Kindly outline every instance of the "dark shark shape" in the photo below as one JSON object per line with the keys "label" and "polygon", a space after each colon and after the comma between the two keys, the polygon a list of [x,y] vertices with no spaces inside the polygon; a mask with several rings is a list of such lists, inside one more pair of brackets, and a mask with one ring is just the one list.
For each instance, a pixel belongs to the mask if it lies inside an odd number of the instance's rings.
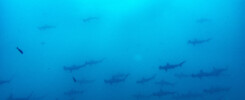
{"label": "dark shark shape", "polygon": [[80,95],[84,93],[84,91],[76,90],[72,89],[66,92],[64,92],[64,95],[71,96],[80,94]]}
{"label": "dark shark shape", "polygon": [[178,64],[175,64],[171,65],[168,63],[164,66],[159,66],[159,70],[163,70],[168,71],[170,69],[174,69],[178,67],[180,67],[185,63],[187,62],[185,61],[182,62]]}
{"label": "dark shark shape", "polygon": [[106,59],[104,58],[99,60],[94,60],[86,61],[84,64],[84,66],[90,66],[95,65],[101,63]]}
{"label": "dark shark shape", "polygon": [[155,79],[156,75],[154,75],[152,76],[147,78],[143,77],[141,80],[136,81],[136,83],[141,84],[145,84],[143,83],[149,82]]}
{"label": "dark shark shape", "polygon": [[186,100],[195,99],[204,97],[203,96],[203,94],[199,93],[190,92],[182,94],[177,94],[176,96],[172,97],[177,100],[184,100],[182,99]]}
{"label": "dark shark shape", "polygon": [[7,84],[8,84],[13,80],[14,76],[13,75],[10,79],[4,80],[0,80],[0,85]]}
{"label": "dark shark shape", "polygon": [[109,79],[105,79],[104,82],[110,84],[118,83],[123,82],[126,80],[129,75],[130,74],[116,74],[118,75],[114,75]]}
{"label": "dark shark shape", "polygon": [[210,37],[209,39],[199,40],[198,39],[190,40],[189,39],[188,44],[192,44],[194,46],[198,44],[202,44],[208,42],[212,40]]}
{"label": "dark shark shape", "polygon": [[69,67],[65,66],[62,68],[66,71],[74,72],[72,71],[77,70],[78,70],[83,67],[85,67],[85,65],[81,65],[77,66],[78,65],[74,65]]}
{"label": "dark shark shape", "polygon": [[84,67],[89,66],[95,65],[101,63],[106,59],[104,58],[99,60],[94,60],[86,61],[84,64],[80,65],[76,66],[78,65],[74,65],[69,67],[65,66],[64,67],[63,66],[64,70],[69,71],[71,72],[75,70],[79,70],[79,69]]}
{"label": "dark shark shape", "polygon": [[85,18],[84,17],[83,22],[89,22],[93,20],[98,20],[100,18],[96,17],[87,17],[89,18]]}
{"label": "dark shark shape", "polygon": [[160,91],[152,93],[153,97],[154,96],[160,97],[159,98],[163,96],[172,95],[176,94],[176,92],[170,91],[166,91],[160,90]]}
{"label": "dark shark shape", "polygon": [[23,54],[23,51],[18,47],[16,47],[17,50],[22,54]]}
{"label": "dark shark shape", "polygon": [[0,80],[0,85],[7,84],[11,82],[13,80]]}
{"label": "dark shark shape", "polygon": [[209,72],[205,72],[201,70],[200,71],[200,72],[196,74],[194,74],[190,75],[194,78],[196,77],[200,79],[202,79],[204,77],[212,77],[216,76],[214,77],[220,76],[223,72],[227,70],[227,68],[222,68],[216,69],[218,68],[213,68],[213,70]]}
{"label": "dark shark shape", "polygon": [[50,29],[57,28],[55,26],[49,25],[44,25],[37,28],[41,31],[44,31]]}
{"label": "dark shark shape", "polygon": [[227,87],[212,87],[208,89],[204,89],[203,92],[208,94],[212,94],[222,92],[226,92],[230,91],[231,88]]}
{"label": "dark shark shape", "polygon": [[20,97],[16,98],[18,97],[13,97],[12,93],[7,99],[8,100],[31,100],[32,94],[33,94],[32,92],[29,96],[25,97]]}
{"label": "dark shark shape", "polygon": [[95,80],[82,79],[78,80],[74,77],[73,76],[73,80],[75,83],[82,84],[89,84],[94,82]]}
{"label": "dark shark shape", "polygon": [[162,80],[161,80],[157,82],[154,83],[161,86],[174,86],[175,84],[164,80],[163,78]]}

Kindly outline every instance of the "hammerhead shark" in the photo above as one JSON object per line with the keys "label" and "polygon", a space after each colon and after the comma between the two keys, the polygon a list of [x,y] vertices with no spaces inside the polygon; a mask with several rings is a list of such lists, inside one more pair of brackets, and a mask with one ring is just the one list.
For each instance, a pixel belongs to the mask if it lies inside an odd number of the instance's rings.
{"label": "hammerhead shark", "polygon": [[84,67],[89,66],[95,65],[101,63],[106,59],[104,57],[103,59],[97,60],[92,60],[84,62],[82,65],[78,65],[68,66],[64,66],[63,69],[67,71],[73,72],[74,70],[78,70]]}
{"label": "hammerhead shark", "polygon": [[152,93],[153,97],[154,96],[160,97],[159,98],[163,96],[172,95],[176,94],[176,92],[170,91],[165,91],[162,90]]}
{"label": "hammerhead shark", "polygon": [[203,92],[205,93],[212,94],[221,92],[225,92],[230,91],[231,88],[227,87],[212,87],[208,89],[204,89]]}
{"label": "hammerhead shark", "polygon": [[151,81],[155,79],[156,75],[154,75],[148,78],[143,77],[141,80],[136,81],[136,83],[141,84],[143,84],[147,82]]}
{"label": "hammerhead shark", "polygon": [[192,44],[194,46],[198,44],[202,44],[210,41],[211,40],[212,40],[210,37],[209,39],[199,40],[198,39],[190,40],[189,39],[188,44]]}
{"label": "hammerhead shark", "polygon": [[109,79],[105,79],[104,82],[112,85],[112,84],[117,83],[124,82],[127,78],[129,75],[130,74],[116,74],[118,75],[114,75]]}
{"label": "hammerhead shark", "polygon": [[213,68],[213,70],[209,72],[205,72],[202,70],[199,71],[201,72],[194,74],[190,75],[194,78],[197,77],[197,78],[202,79],[204,77],[212,77],[216,76],[216,77],[221,75],[223,72],[227,70],[227,68],[218,68],[220,69],[216,68]]}
{"label": "hammerhead shark", "polygon": [[159,66],[159,70],[163,70],[168,71],[169,69],[173,69],[179,67],[180,67],[185,63],[187,62],[185,61],[183,61],[178,64],[174,64],[172,65],[168,63],[164,66]]}
{"label": "hammerhead shark", "polygon": [[86,66],[84,65],[75,65],[71,66],[68,66],[70,67],[64,66],[63,68],[64,70],[72,72],[75,70],[79,70],[81,68]]}
{"label": "hammerhead shark", "polygon": [[83,94],[85,92],[83,91],[78,90],[72,89],[66,92],[64,92],[64,95],[70,96],[79,94]]}
{"label": "hammerhead shark", "polygon": [[87,17],[89,18],[85,18],[84,17],[83,22],[89,22],[93,20],[98,20],[100,18],[96,17]]}
{"label": "hammerhead shark", "polygon": [[13,97],[12,93],[7,99],[8,100],[31,100],[32,94],[33,94],[32,92],[29,96],[25,97],[20,97],[16,98],[18,97]]}
{"label": "hammerhead shark", "polygon": [[0,85],[7,84],[11,82],[13,80],[14,76],[13,75],[10,79],[2,80],[0,80]]}
{"label": "hammerhead shark", "polygon": [[82,84],[86,84],[93,83],[95,80],[82,79],[78,80],[74,77],[72,77],[74,82],[77,83]]}
{"label": "hammerhead shark", "polygon": [[41,31],[44,31],[50,29],[57,28],[55,26],[49,25],[42,25],[44,26],[40,26],[37,28]]}
{"label": "hammerhead shark", "polygon": [[202,98],[203,96],[203,94],[199,93],[191,92],[187,92],[189,93],[177,94],[176,96],[172,97],[177,100],[189,100],[192,99],[190,100],[195,99]]}
{"label": "hammerhead shark", "polygon": [[6,84],[11,82],[13,80],[0,80],[0,85]]}

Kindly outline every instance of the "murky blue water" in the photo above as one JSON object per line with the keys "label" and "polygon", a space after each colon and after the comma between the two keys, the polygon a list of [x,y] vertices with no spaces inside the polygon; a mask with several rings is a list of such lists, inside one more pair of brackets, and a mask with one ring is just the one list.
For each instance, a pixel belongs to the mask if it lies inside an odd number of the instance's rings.
{"label": "murky blue water", "polygon": [[244,12],[245,0],[0,0],[0,100],[244,100],[245,86],[245,28]]}

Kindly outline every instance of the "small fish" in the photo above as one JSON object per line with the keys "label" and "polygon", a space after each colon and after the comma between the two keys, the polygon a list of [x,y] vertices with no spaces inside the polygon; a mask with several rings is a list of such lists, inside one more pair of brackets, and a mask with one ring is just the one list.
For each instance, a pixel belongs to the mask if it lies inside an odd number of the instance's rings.
{"label": "small fish", "polygon": [[23,51],[18,47],[16,47],[17,50],[22,54],[23,54]]}

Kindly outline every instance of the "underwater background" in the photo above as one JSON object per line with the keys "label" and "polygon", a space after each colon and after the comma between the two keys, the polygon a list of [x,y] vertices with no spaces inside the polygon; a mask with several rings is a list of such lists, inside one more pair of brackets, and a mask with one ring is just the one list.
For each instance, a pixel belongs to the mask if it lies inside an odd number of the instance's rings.
{"label": "underwater background", "polygon": [[0,100],[244,100],[245,98],[245,31],[245,0],[0,0]]}

